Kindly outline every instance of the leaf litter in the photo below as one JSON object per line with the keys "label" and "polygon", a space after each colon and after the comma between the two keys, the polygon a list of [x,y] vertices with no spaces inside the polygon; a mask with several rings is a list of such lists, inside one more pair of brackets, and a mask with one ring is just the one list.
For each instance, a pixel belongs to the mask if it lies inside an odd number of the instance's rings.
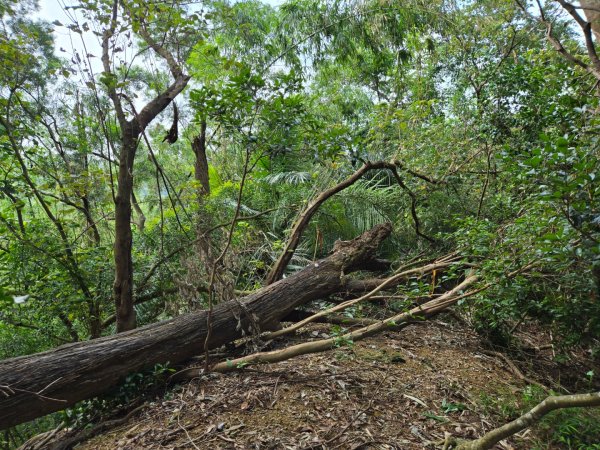
{"label": "leaf litter", "polygon": [[[446,432],[465,439],[474,438],[501,424],[498,418],[480,406],[482,396],[497,398],[507,391],[514,394],[516,404],[527,383],[501,359],[488,356],[488,349],[476,334],[465,330],[463,325],[435,320],[409,327],[399,332],[386,332],[363,341],[328,352],[306,355],[269,366],[227,374],[210,374],[173,388],[161,398],[157,398],[126,424],[77,446],[80,450],[181,449],[281,449],[292,450],[325,449],[439,449]],[[549,348],[544,349],[542,333],[534,328],[519,338],[541,349],[534,361],[524,359],[518,363],[523,371],[543,384],[552,385],[554,379],[566,380],[566,373],[573,371],[573,360],[568,367],[555,362]],[[535,438],[535,433],[528,430],[497,448],[521,448]],[[306,340],[330,331],[326,325],[312,325],[294,338]],[[578,355],[579,370],[585,370],[587,362],[582,355]]]}

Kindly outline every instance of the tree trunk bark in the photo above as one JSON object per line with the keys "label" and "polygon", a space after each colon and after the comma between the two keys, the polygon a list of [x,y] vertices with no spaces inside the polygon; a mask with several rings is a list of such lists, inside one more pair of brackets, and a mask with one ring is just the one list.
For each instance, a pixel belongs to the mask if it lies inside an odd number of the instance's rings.
{"label": "tree trunk bark", "polygon": [[219,253],[218,248],[216,252],[212,246],[210,229],[212,225],[210,218],[205,215],[205,205],[210,192],[210,185],[209,168],[207,156],[207,123],[204,117],[200,124],[200,132],[193,140],[191,145],[195,155],[194,176],[197,183],[198,218],[196,226],[196,240],[197,266],[202,278],[210,278],[210,274],[215,270],[215,275],[213,291],[222,302],[234,298],[233,281],[229,275],[225,264],[215,264],[216,257]]}
{"label": "tree trunk bark", "polygon": [[206,150],[206,130],[207,124],[204,118],[201,123],[201,129],[200,134],[195,137],[191,144],[195,156],[194,175],[197,184],[197,200],[199,213],[196,231],[197,238],[196,246],[200,265],[204,265],[205,271],[208,275],[211,271],[213,260],[210,247],[210,237],[206,232],[210,225],[210,222],[204,214],[204,206],[206,202],[206,198],[210,195],[209,171]]}
{"label": "tree trunk bark", "polygon": [[133,220],[139,232],[141,233],[144,231],[146,218],[137,200],[134,190],[132,188],[131,199],[131,204],[135,212],[136,216]]}
{"label": "tree trunk bark", "polygon": [[132,210],[131,199],[133,191],[133,164],[137,148],[139,131],[133,121],[127,123],[122,132],[122,145],[119,165],[117,194],[115,198],[115,241],[114,245],[115,279],[113,287],[116,314],[117,332],[121,332],[134,329],[136,325],[136,318],[133,299],[133,276],[132,249],[132,235],[131,224]]}
{"label": "tree trunk bark", "polygon": [[192,146],[195,156],[195,180],[199,182],[198,191],[198,195],[199,199],[202,199],[210,194],[209,174],[209,170],[206,152],[206,137],[207,123],[205,118],[201,122],[201,129],[200,134],[193,139]]}
{"label": "tree trunk bark", "polygon": [[[202,352],[207,332],[207,311],[199,311],[123,333],[90,341],[64,345],[56,349],[38,354],[10,359],[0,362],[0,429],[4,429],[65,408],[79,401],[101,394],[119,382],[126,374],[160,363],[178,363]],[[344,289],[344,274],[366,267],[374,257],[377,247],[391,233],[391,224],[381,224],[351,241],[337,242],[331,255],[293,275],[241,299],[235,299],[215,306],[212,315],[212,334],[207,347],[214,348],[270,325],[284,317],[297,306]]]}

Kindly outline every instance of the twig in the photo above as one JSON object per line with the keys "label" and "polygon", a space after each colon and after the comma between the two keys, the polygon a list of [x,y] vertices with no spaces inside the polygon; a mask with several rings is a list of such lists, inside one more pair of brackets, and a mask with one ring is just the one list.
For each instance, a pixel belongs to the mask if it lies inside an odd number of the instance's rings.
{"label": "twig", "polygon": [[186,427],[182,426],[180,422],[180,414],[182,413],[178,413],[177,418],[177,424],[179,428],[183,430],[188,440],[188,443],[192,445],[196,450],[200,450],[198,446],[195,444],[188,431]]}
{"label": "twig", "polygon": [[366,407],[355,414],[354,418],[347,424],[343,427],[341,431],[333,437],[329,439],[325,442],[325,445],[330,444],[344,435],[347,430],[351,426],[359,419],[362,414],[366,414],[366,412],[370,410],[375,400],[379,398],[378,395],[381,388],[386,381],[388,376],[388,372],[387,372],[377,387],[370,400]]}
{"label": "twig", "polygon": [[509,367],[512,372],[519,378],[529,384],[538,386],[542,388],[546,392],[550,391],[546,386],[530,378],[523,374],[515,364],[505,355],[499,352],[488,350],[482,351],[484,354],[502,359]]}
{"label": "twig", "polygon": [[17,392],[27,393],[36,396],[45,400],[64,403],[68,401],[63,399],[58,399],[42,395],[45,390],[53,384],[60,380],[62,377],[56,380],[55,380],[41,390],[37,392],[32,391],[14,387],[9,385],[0,385],[0,391],[5,397],[9,397]]}

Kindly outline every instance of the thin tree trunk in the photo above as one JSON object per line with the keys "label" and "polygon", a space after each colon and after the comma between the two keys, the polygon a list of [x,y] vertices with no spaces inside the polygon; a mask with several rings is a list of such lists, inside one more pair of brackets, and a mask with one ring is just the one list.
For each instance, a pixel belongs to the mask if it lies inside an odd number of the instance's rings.
{"label": "thin tree trunk", "polygon": [[134,221],[139,232],[143,232],[144,230],[146,218],[141,208],[138,203],[134,190],[132,190],[131,199],[131,203],[137,217]]}
{"label": "thin tree trunk", "polygon": [[[139,139],[146,128],[173,100],[187,85],[190,77],[185,75],[172,54],[153,39],[146,29],[146,24],[140,20],[138,32],[144,40],[168,65],[174,80],[168,88],[148,102],[132,119],[128,120],[122,101],[122,96],[117,92],[116,83],[107,83],[108,96],[112,101],[120,128],[121,138],[121,145],[117,178],[118,182],[117,193],[115,197],[115,242],[114,247],[115,277],[113,292],[116,312],[117,332],[130,330],[136,327],[133,293],[132,234],[131,230],[132,208],[131,199],[133,191],[133,165]],[[112,73],[110,43],[117,29],[119,16],[119,0],[114,0],[112,7],[112,12],[108,28],[104,30],[102,41],[102,60],[105,77],[116,80],[117,76]],[[130,14],[126,9],[124,15]]]}
{"label": "thin tree trunk", "polygon": [[196,247],[198,263],[198,269],[202,271],[203,275],[209,279],[214,267],[215,273],[214,280],[213,291],[219,293],[218,297],[222,300],[228,300],[232,298],[234,293],[232,282],[228,279],[224,264],[219,263],[215,268],[215,262],[216,256],[211,246],[211,237],[208,231],[211,226],[210,219],[204,216],[204,207],[206,199],[210,194],[210,187],[209,168],[206,150],[207,150],[207,124],[206,119],[202,119],[200,126],[200,133],[192,140],[192,147],[195,156],[194,177],[198,184],[197,189],[197,197],[199,214],[196,226]]}
{"label": "thin tree trunk", "polygon": [[195,155],[195,180],[199,182],[198,191],[199,198],[207,197],[210,193],[210,190],[208,164],[206,152],[206,134],[207,124],[205,118],[201,122],[201,130],[199,135],[195,137],[191,144]]}
{"label": "thin tree trunk", "polygon": [[115,271],[115,279],[113,287],[117,324],[117,332],[127,331],[136,327],[136,319],[133,298],[133,277],[131,220],[132,214],[131,198],[133,190],[133,162],[137,147],[137,137],[138,133],[129,122],[130,127],[125,127],[122,131],[122,146],[119,163],[117,194],[115,200],[115,240],[114,249]]}
{"label": "thin tree trunk", "polygon": [[210,189],[207,157],[206,152],[206,121],[204,118],[201,123],[201,129],[200,134],[195,137],[192,142],[192,149],[195,155],[194,174],[194,178],[198,184],[197,189],[197,198],[199,215],[196,227],[196,233],[197,237],[196,244],[199,255],[200,263],[204,265],[208,274],[212,265],[212,259],[210,249],[210,238],[206,231],[208,227],[207,221],[203,214],[203,209],[206,199],[210,193]]}

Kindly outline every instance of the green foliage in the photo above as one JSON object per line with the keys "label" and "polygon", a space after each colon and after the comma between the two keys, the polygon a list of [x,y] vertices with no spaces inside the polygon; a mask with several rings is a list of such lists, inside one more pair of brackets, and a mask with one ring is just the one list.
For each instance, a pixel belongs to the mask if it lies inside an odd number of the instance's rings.
{"label": "green foliage", "polygon": [[432,413],[430,412],[425,412],[424,411],[423,416],[436,421],[437,422],[441,423],[445,423],[449,420],[445,417],[440,416]]}
{"label": "green foliage", "polygon": [[331,336],[334,338],[334,345],[336,348],[347,347],[351,348],[354,344],[353,340],[347,336],[348,330],[338,325],[333,325],[330,332]]}
{"label": "green foliage", "polygon": [[[560,448],[578,450],[597,450],[600,437],[600,412],[594,408],[569,408],[555,411],[543,418],[540,423],[536,426],[534,444],[532,448],[541,450],[546,449]],[[495,415],[502,422],[510,422],[534,407],[546,398],[548,394],[538,386],[529,385],[522,392],[520,398],[515,398],[514,394],[507,392],[503,392],[496,396],[482,395],[480,403],[486,414]]]}
{"label": "green foliage", "polygon": [[[497,344],[511,344],[513,326],[530,319],[552,328],[562,345],[594,345],[600,332],[600,190],[598,98],[592,94],[593,80],[544,44],[544,34],[509,1],[465,2],[291,0],[277,9],[259,2],[208,1],[191,7],[185,3],[123,2],[109,47],[113,74],[94,70],[92,62],[100,56],[57,50],[65,59],[56,57],[51,28],[86,36],[100,35],[111,25],[111,3],[86,0],[76,7],[84,19],[65,25],[32,20],[33,2],[1,1],[0,74],[0,358],[32,353],[67,342],[113,332],[113,257],[116,168],[122,131],[107,93],[114,90],[124,102],[126,119],[134,119],[141,103],[168,88],[173,76],[139,36],[142,31],[186,64],[185,70],[193,79],[185,96],[178,97],[180,137],[176,143],[162,142],[173,116],[168,107],[141,137],[133,171],[137,206],[133,231],[134,284],[139,324],[152,323],[205,305],[210,260],[230,245],[218,269],[230,289],[257,289],[282,251],[297,217],[317,195],[351,175],[364,161],[398,161],[398,178],[388,171],[371,172],[323,204],[310,222],[287,270],[288,274],[327,254],[337,239],[349,239],[381,222],[393,222],[394,236],[382,251],[389,259],[457,250],[490,288],[461,304],[478,331]],[[78,426],[138,396],[158,375],[131,374],[112,399],[93,400],[64,414]],[[392,311],[405,311],[420,299],[456,283],[464,275],[451,269],[435,278],[412,279],[396,293],[407,298],[390,304]],[[561,413],[549,440],[570,448],[586,448],[596,432],[592,413],[577,411],[582,427]],[[194,175],[198,162],[189,144],[205,128],[210,194],[199,195],[200,182]],[[513,417],[538,394],[517,401],[483,399],[505,419]],[[554,30],[568,49],[582,57],[583,50],[566,22],[559,18]],[[336,347],[352,346],[344,328],[332,328]],[[444,400],[441,410],[446,414],[461,411],[465,405]],[[27,302],[16,305],[12,295],[31,295]],[[358,308],[346,312],[355,318],[366,312]],[[229,225],[236,210],[239,222]]]}
{"label": "green foliage", "polygon": [[62,419],[67,426],[77,428],[82,428],[99,421],[104,417],[112,415],[117,411],[145,398],[149,398],[156,393],[157,389],[163,386],[165,381],[175,370],[169,367],[169,362],[165,364],[157,364],[150,370],[130,374],[114,389],[106,395],[81,402],[75,406],[60,412]]}
{"label": "green foliage", "polygon": [[[598,216],[597,100],[588,94],[591,86],[576,68],[543,45],[543,38],[509,2],[470,2],[455,5],[415,2],[318,2],[312,0],[286,3],[278,10],[257,2],[212,1],[191,9],[179,2],[169,6],[127,2],[115,34],[115,55],[126,56],[116,42],[135,49],[142,22],[149,34],[184,61],[196,82],[188,92],[190,110],[182,112],[190,123],[181,134],[194,138],[202,121],[208,129],[210,195],[198,203],[193,154],[183,139],[166,148],[163,123],[148,130],[135,162],[135,191],[146,220],[145,230],[134,230],[135,283],[146,281],[138,295],[151,295],[153,287],[171,291],[185,276],[197,277],[177,285],[203,286],[203,272],[191,275],[188,258],[193,259],[192,239],[199,219],[207,228],[229,221],[236,207],[245,159],[250,163],[240,207],[242,216],[273,210],[255,220],[243,220],[232,229],[230,270],[240,288],[257,287],[282,248],[296,215],[314,196],[350,175],[363,160],[400,160],[403,188],[390,173],[371,173],[324,204],[311,222],[288,270],[293,271],[326,253],[337,238],[348,239],[384,220],[394,222],[395,234],[387,250],[391,256],[429,248],[429,243],[415,234],[414,208],[422,233],[437,237],[437,250],[457,247],[467,256],[481,261],[483,281],[493,282],[492,288],[467,305],[477,327],[498,342],[507,342],[511,325],[528,316],[554,326],[570,345],[598,334]],[[14,348],[33,349],[34,343],[52,335],[52,344],[88,336],[97,320],[111,317],[113,168],[106,161],[117,153],[119,131],[103,87],[111,86],[130,99],[149,97],[169,85],[169,73],[153,73],[145,60],[116,66],[113,74],[104,73],[82,84],[62,77],[77,72],[79,54],[70,63],[54,57],[49,25],[26,19],[33,5],[7,2],[2,6],[9,31],[0,49],[8,62],[0,80],[18,103],[3,95],[2,103],[9,108],[0,138],[3,177],[0,224],[3,233],[1,284],[11,291],[32,294],[31,301],[20,307],[4,301],[1,313],[15,333]],[[53,24],[81,35],[109,25],[111,5],[88,0],[81,5],[86,23]],[[165,297],[137,307],[143,324],[191,307],[183,300],[164,309]],[[425,280],[406,286],[402,292],[412,298],[427,295],[431,287]],[[508,278],[507,274],[537,260],[536,270],[525,277]],[[210,233],[211,244],[218,250],[227,238],[222,228]],[[565,26],[556,29],[571,49],[577,46]],[[27,159],[31,183],[25,180],[19,158]],[[154,267],[168,253],[183,247],[176,257]],[[166,176],[157,175],[148,144]],[[64,87],[62,95],[47,89],[48,81]],[[190,304],[202,303],[201,293]],[[17,74],[26,85],[15,84]]]}
{"label": "green foliage", "polygon": [[446,414],[463,411],[467,409],[466,405],[462,403],[460,403],[448,402],[447,399],[443,399],[441,406],[442,411]]}
{"label": "green foliage", "polygon": [[548,420],[542,423],[542,426],[551,437],[550,443],[554,442],[568,449],[585,450],[596,450],[600,449],[600,427],[598,423],[600,416],[597,412],[581,408],[570,411],[564,411],[557,413],[553,420]]}

